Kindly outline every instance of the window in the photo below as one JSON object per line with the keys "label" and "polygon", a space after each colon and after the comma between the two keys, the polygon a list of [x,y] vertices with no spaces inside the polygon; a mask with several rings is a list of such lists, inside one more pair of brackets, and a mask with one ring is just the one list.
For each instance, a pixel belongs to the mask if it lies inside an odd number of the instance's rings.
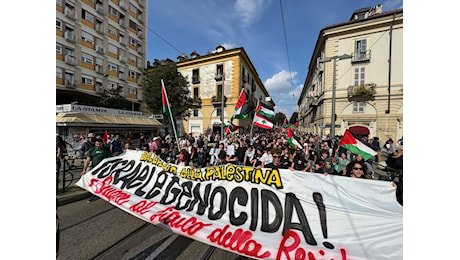
{"label": "window", "polygon": [[133,71],[130,70],[129,73],[129,77],[132,78],[136,79],[136,77],[137,73]]}
{"label": "window", "polygon": [[88,85],[94,85],[94,81],[92,77],[87,76],[83,76],[82,74],[82,83]]}
{"label": "window", "polygon": [[66,46],[65,51],[65,55],[70,55],[68,56],[74,57],[74,50],[70,48],[67,48]]}
{"label": "window", "polygon": [[63,7],[62,6],[62,0],[56,0],[56,5]]}
{"label": "window", "polygon": [[83,9],[82,10],[82,19],[84,19],[91,23],[94,23],[94,16],[90,13],[87,11]]}
{"label": "window", "polygon": [[366,52],[367,44],[366,39],[362,39],[364,40],[357,40],[355,43],[355,50],[354,59],[358,60],[365,59],[366,57]]}
{"label": "window", "polygon": [[113,64],[109,63],[108,66],[109,71],[112,71],[117,72],[117,66]]}
{"label": "window", "polygon": [[137,24],[133,21],[130,19],[129,20],[129,26],[130,28],[135,30],[136,32],[137,30]]}
{"label": "window", "polygon": [[56,68],[56,78],[63,78],[62,69],[57,67]]}
{"label": "window", "polygon": [[93,56],[83,53],[82,54],[82,62],[83,62],[93,65],[94,61]]}
{"label": "window", "polygon": [[128,93],[134,95],[136,95],[136,88],[132,87],[129,87],[128,89]]}
{"label": "window", "polygon": [[366,104],[365,102],[354,102],[353,105],[353,113],[364,113],[364,109]]}
{"label": "window", "polygon": [[137,43],[136,39],[135,39],[131,37],[129,37],[129,44],[132,45],[136,46],[137,44]]}
{"label": "window", "polygon": [[199,88],[198,87],[194,87],[193,90],[193,96],[194,98],[198,98],[199,96]]}
{"label": "window", "polygon": [[71,83],[72,85],[74,82],[74,74],[67,72],[65,72],[65,79],[67,83]]}
{"label": "window", "polygon": [[56,52],[57,54],[61,54],[62,56],[62,46],[60,44],[56,44]]}
{"label": "window", "polygon": [[222,94],[222,84],[218,84],[220,85],[217,85],[217,97],[220,97]]}
{"label": "window", "polygon": [[[223,75],[223,64],[218,64],[216,67],[216,75]],[[222,80],[222,78],[218,79],[216,80]]]}
{"label": "window", "polygon": [[96,79],[96,86],[98,89],[102,89],[103,85],[102,80],[100,79]]}
{"label": "window", "polygon": [[354,68],[354,85],[356,86],[360,86],[365,84],[365,67]]}
{"label": "window", "polygon": [[198,117],[199,115],[199,111],[196,109],[194,109],[193,112],[193,117]]}
{"label": "window", "polygon": [[129,10],[135,13],[137,13],[137,9],[134,5],[130,3],[129,6]]}
{"label": "window", "polygon": [[94,45],[94,36],[84,31],[82,31],[82,34],[81,39],[93,45]]}
{"label": "window", "polygon": [[109,25],[108,29],[108,33],[116,37],[118,37],[118,32],[116,28],[110,25]]}
{"label": "window", "polygon": [[108,44],[108,48],[109,52],[113,53],[118,54],[118,48],[115,46],[111,44]]}
{"label": "window", "polygon": [[199,69],[193,69],[192,74],[192,83],[198,83],[200,82],[199,75]]}
{"label": "window", "polygon": [[118,11],[116,9],[109,5],[109,13],[113,16],[118,18]]}
{"label": "window", "polygon": [[216,110],[216,114],[217,116],[221,116],[221,108],[217,108]]}
{"label": "window", "polygon": [[62,30],[62,22],[60,20],[56,20],[56,29],[60,30],[61,32]]}
{"label": "window", "polygon": [[112,82],[109,82],[108,85],[108,89],[117,89],[117,84]]}
{"label": "window", "polygon": [[135,63],[136,63],[136,56],[131,54],[130,53],[128,58],[130,62]]}

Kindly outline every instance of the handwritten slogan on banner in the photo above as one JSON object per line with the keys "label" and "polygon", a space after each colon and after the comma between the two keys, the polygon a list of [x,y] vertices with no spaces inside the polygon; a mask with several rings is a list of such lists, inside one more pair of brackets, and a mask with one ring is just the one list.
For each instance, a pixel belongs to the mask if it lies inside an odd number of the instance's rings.
{"label": "handwritten slogan on banner", "polygon": [[373,259],[403,259],[403,220],[402,207],[396,202],[395,191],[390,182],[350,178],[339,176],[271,169],[260,169],[244,166],[228,165],[194,169],[166,163],[154,154],[138,151],[129,151],[116,157],[106,158],[82,177],[76,184],[131,214],[153,224],[169,228],[175,233],[242,255],[259,259],[320,259],[324,260]]}

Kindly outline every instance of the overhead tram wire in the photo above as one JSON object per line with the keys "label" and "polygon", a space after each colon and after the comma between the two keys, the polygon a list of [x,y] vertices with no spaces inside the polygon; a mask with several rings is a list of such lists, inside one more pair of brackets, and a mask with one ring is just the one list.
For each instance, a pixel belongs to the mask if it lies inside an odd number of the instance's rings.
{"label": "overhead tram wire", "polygon": [[179,54],[183,54],[184,52],[181,51],[177,48],[164,38],[156,32],[150,28],[151,27],[146,26],[147,29],[154,34],[160,39],[163,41],[178,52]]}
{"label": "overhead tram wire", "polygon": [[286,48],[287,57],[289,70],[289,76],[291,85],[291,89],[293,94],[293,99],[295,99],[294,88],[293,84],[291,67],[290,62],[288,47],[288,44],[286,31],[285,24],[284,13],[282,4],[282,0],[280,0],[280,7],[282,22],[283,26],[284,36]]}

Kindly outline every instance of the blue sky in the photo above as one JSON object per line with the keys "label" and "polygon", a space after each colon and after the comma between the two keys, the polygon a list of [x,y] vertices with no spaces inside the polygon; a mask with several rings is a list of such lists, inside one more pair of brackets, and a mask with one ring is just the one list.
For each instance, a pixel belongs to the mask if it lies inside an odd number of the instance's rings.
{"label": "blue sky", "polygon": [[150,61],[169,58],[175,61],[177,56],[184,52],[189,55],[195,50],[202,55],[212,51],[219,45],[223,45],[228,49],[232,48],[243,47],[247,53],[266,88],[276,104],[276,112],[284,112],[289,118],[297,109],[297,101],[308,72],[308,65],[320,31],[323,27],[343,22],[348,21],[354,11],[361,8],[382,4],[384,12],[404,7],[402,0],[364,0],[360,1],[352,0],[305,1],[301,0],[281,0],[286,31],[289,61],[285,42],[280,0],[198,0],[194,1],[178,0],[149,0],[147,58]]}

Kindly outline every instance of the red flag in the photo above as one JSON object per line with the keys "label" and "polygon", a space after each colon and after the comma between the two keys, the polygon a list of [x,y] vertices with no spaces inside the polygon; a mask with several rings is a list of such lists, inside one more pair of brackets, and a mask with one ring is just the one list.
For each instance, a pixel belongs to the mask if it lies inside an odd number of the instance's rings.
{"label": "red flag", "polygon": [[108,134],[107,130],[106,130],[102,139],[104,140],[102,141],[106,144],[108,141]]}
{"label": "red flag", "polygon": [[169,106],[168,101],[166,97],[165,87],[164,86],[162,81],[161,92],[162,90],[162,108],[163,114],[168,115],[169,115],[169,111],[168,108]]}

